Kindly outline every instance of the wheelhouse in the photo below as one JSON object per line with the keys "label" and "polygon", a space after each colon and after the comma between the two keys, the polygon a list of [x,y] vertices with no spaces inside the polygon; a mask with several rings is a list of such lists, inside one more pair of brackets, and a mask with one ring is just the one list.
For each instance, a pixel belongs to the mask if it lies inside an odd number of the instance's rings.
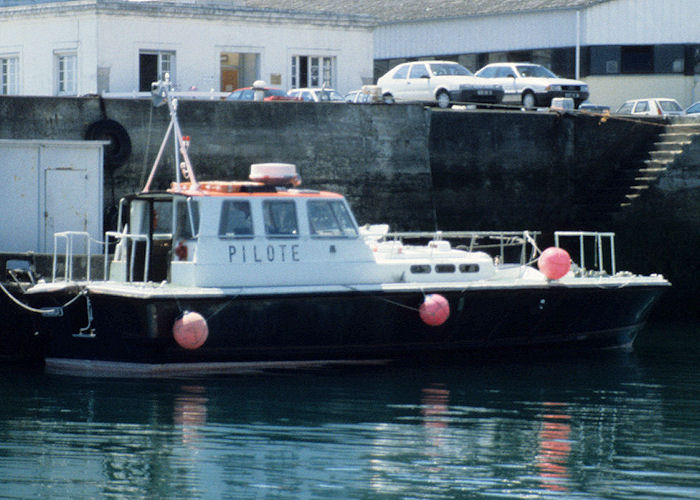
{"label": "wheelhouse", "polygon": [[203,183],[196,190],[185,184],[175,186],[166,192],[146,192],[122,200],[118,231],[109,233],[117,242],[109,274],[111,280],[169,282],[174,284],[223,287],[278,282],[279,272],[299,278],[303,270],[314,277],[313,266],[329,261],[374,262],[371,251],[360,237],[358,226],[344,198],[339,194],[321,191],[273,187],[260,183],[218,183],[214,185]]}

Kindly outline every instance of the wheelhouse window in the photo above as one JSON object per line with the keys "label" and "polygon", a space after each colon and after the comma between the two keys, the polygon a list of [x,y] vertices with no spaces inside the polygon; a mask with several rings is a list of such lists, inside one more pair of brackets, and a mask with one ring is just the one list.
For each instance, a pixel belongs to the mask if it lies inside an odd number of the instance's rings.
{"label": "wheelhouse window", "polygon": [[266,235],[275,236],[296,237],[298,234],[298,228],[295,201],[288,201],[267,200],[263,202],[263,211]]}
{"label": "wheelhouse window", "polygon": [[294,55],[291,60],[291,88],[315,87],[319,87],[323,86],[333,88],[336,86],[336,57],[332,56],[314,56]]}
{"label": "wheelhouse window", "polygon": [[339,200],[310,200],[307,205],[308,216],[310,231],[313,236],[324,237],[356,237],[358,233],[351,217],[344,203]]}
{"label": "wheelhouse window", "polygon": [[220,237],[245,237],[253,235],[253,225],[251,215],[251,209],[249,201],[227,201],[222,202],[221,219],[220,217],[219,234]]}
{"label": "wheelhouse window", "polygon": [[188,198],[186,201],[178,201],[176,204],[175,231],[174,240],[193,239],[199,234],[199,205],[197,201]]}
{"label": "wheelhouse window", "polygon": [[13,56],[0,56],[0,95],[15,95],[19,94],[19,79],[18,75],[19,57]]}
{"label": "wheelhouse window", "polygon": [[163,238],[172,238],[172,229],[173,217],[172,208],[173,206],[171,200],[154,200],[152,207],[152,230],[154,237]]}
{"label": "wheelhouse window", "polygon": [[169,74],[170,80],[175,83],[175,51],[141,51],[139,54],[139,91],[151,91],[151,84],[164,78],[166,74]]}
{"label": "wheelhouse window", "polygon": [[56,76],[56,95],[77,95],[77,54],[73,52],[64,52],[66,53],[57,52],[55,54]]}

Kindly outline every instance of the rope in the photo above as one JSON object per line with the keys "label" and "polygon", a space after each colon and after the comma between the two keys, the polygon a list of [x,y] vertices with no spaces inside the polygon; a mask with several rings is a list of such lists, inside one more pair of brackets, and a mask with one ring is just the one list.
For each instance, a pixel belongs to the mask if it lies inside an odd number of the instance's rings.
{"label": "rope", "polygon": [[35,308],[22,302],[12,295],[12,293],[0,282],[0,289],[7,295],[10,300],[23,309],[29,312],[40,314],[43,316],[63,316],[63,309],[70,305],[83,295],[87,294],[87,290],[82,290],[74,297],[61,306],[57,306],[52,308]]}
{"label": "rope", "polygon": [[[357,292],[361,294],[370,296],[370,297],[378,300],[384,302],[404,308],[409,310],[418,312],[419,310],[418,308],[409,306],[380,296],[373,295],[372,292],[364,292],[356,288],[349,285],[341,285],[349,289],[352,291]],[[425,295],[424,291],[421,288],[421,292]]]}

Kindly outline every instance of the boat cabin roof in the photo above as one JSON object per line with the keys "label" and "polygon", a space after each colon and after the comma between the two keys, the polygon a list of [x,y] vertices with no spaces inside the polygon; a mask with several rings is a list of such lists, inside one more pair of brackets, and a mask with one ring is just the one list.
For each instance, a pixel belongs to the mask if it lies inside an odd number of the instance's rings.
{"label": "boat cabin roof", "polygon": [[266,183],[251,181],[204,181],[195,186],[188,182],[179,183],[172,183],[167,192],[172,194],[196,197],[229,197],[252,196],[299,197],[309,197],[342,198],[343,196],[337,193],[332,192],[307,189],[302,189],[271,185]]}

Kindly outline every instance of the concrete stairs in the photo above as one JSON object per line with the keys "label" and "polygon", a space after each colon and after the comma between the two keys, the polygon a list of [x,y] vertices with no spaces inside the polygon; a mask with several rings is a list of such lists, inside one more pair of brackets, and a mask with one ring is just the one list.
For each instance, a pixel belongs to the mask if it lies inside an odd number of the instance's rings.
{"label": "concrete stairs", "polygon": [[628,161],[623,163],[617,174],[616,185],[612,191],[621,195],[617,200],[611,200],[620,208],[628,207],[661,177],[672,166],[674,162],[690,148],[694,141],[700,141],[700,121],[696,124],[684,122],[667,125],[647,151],[641,151]]}

